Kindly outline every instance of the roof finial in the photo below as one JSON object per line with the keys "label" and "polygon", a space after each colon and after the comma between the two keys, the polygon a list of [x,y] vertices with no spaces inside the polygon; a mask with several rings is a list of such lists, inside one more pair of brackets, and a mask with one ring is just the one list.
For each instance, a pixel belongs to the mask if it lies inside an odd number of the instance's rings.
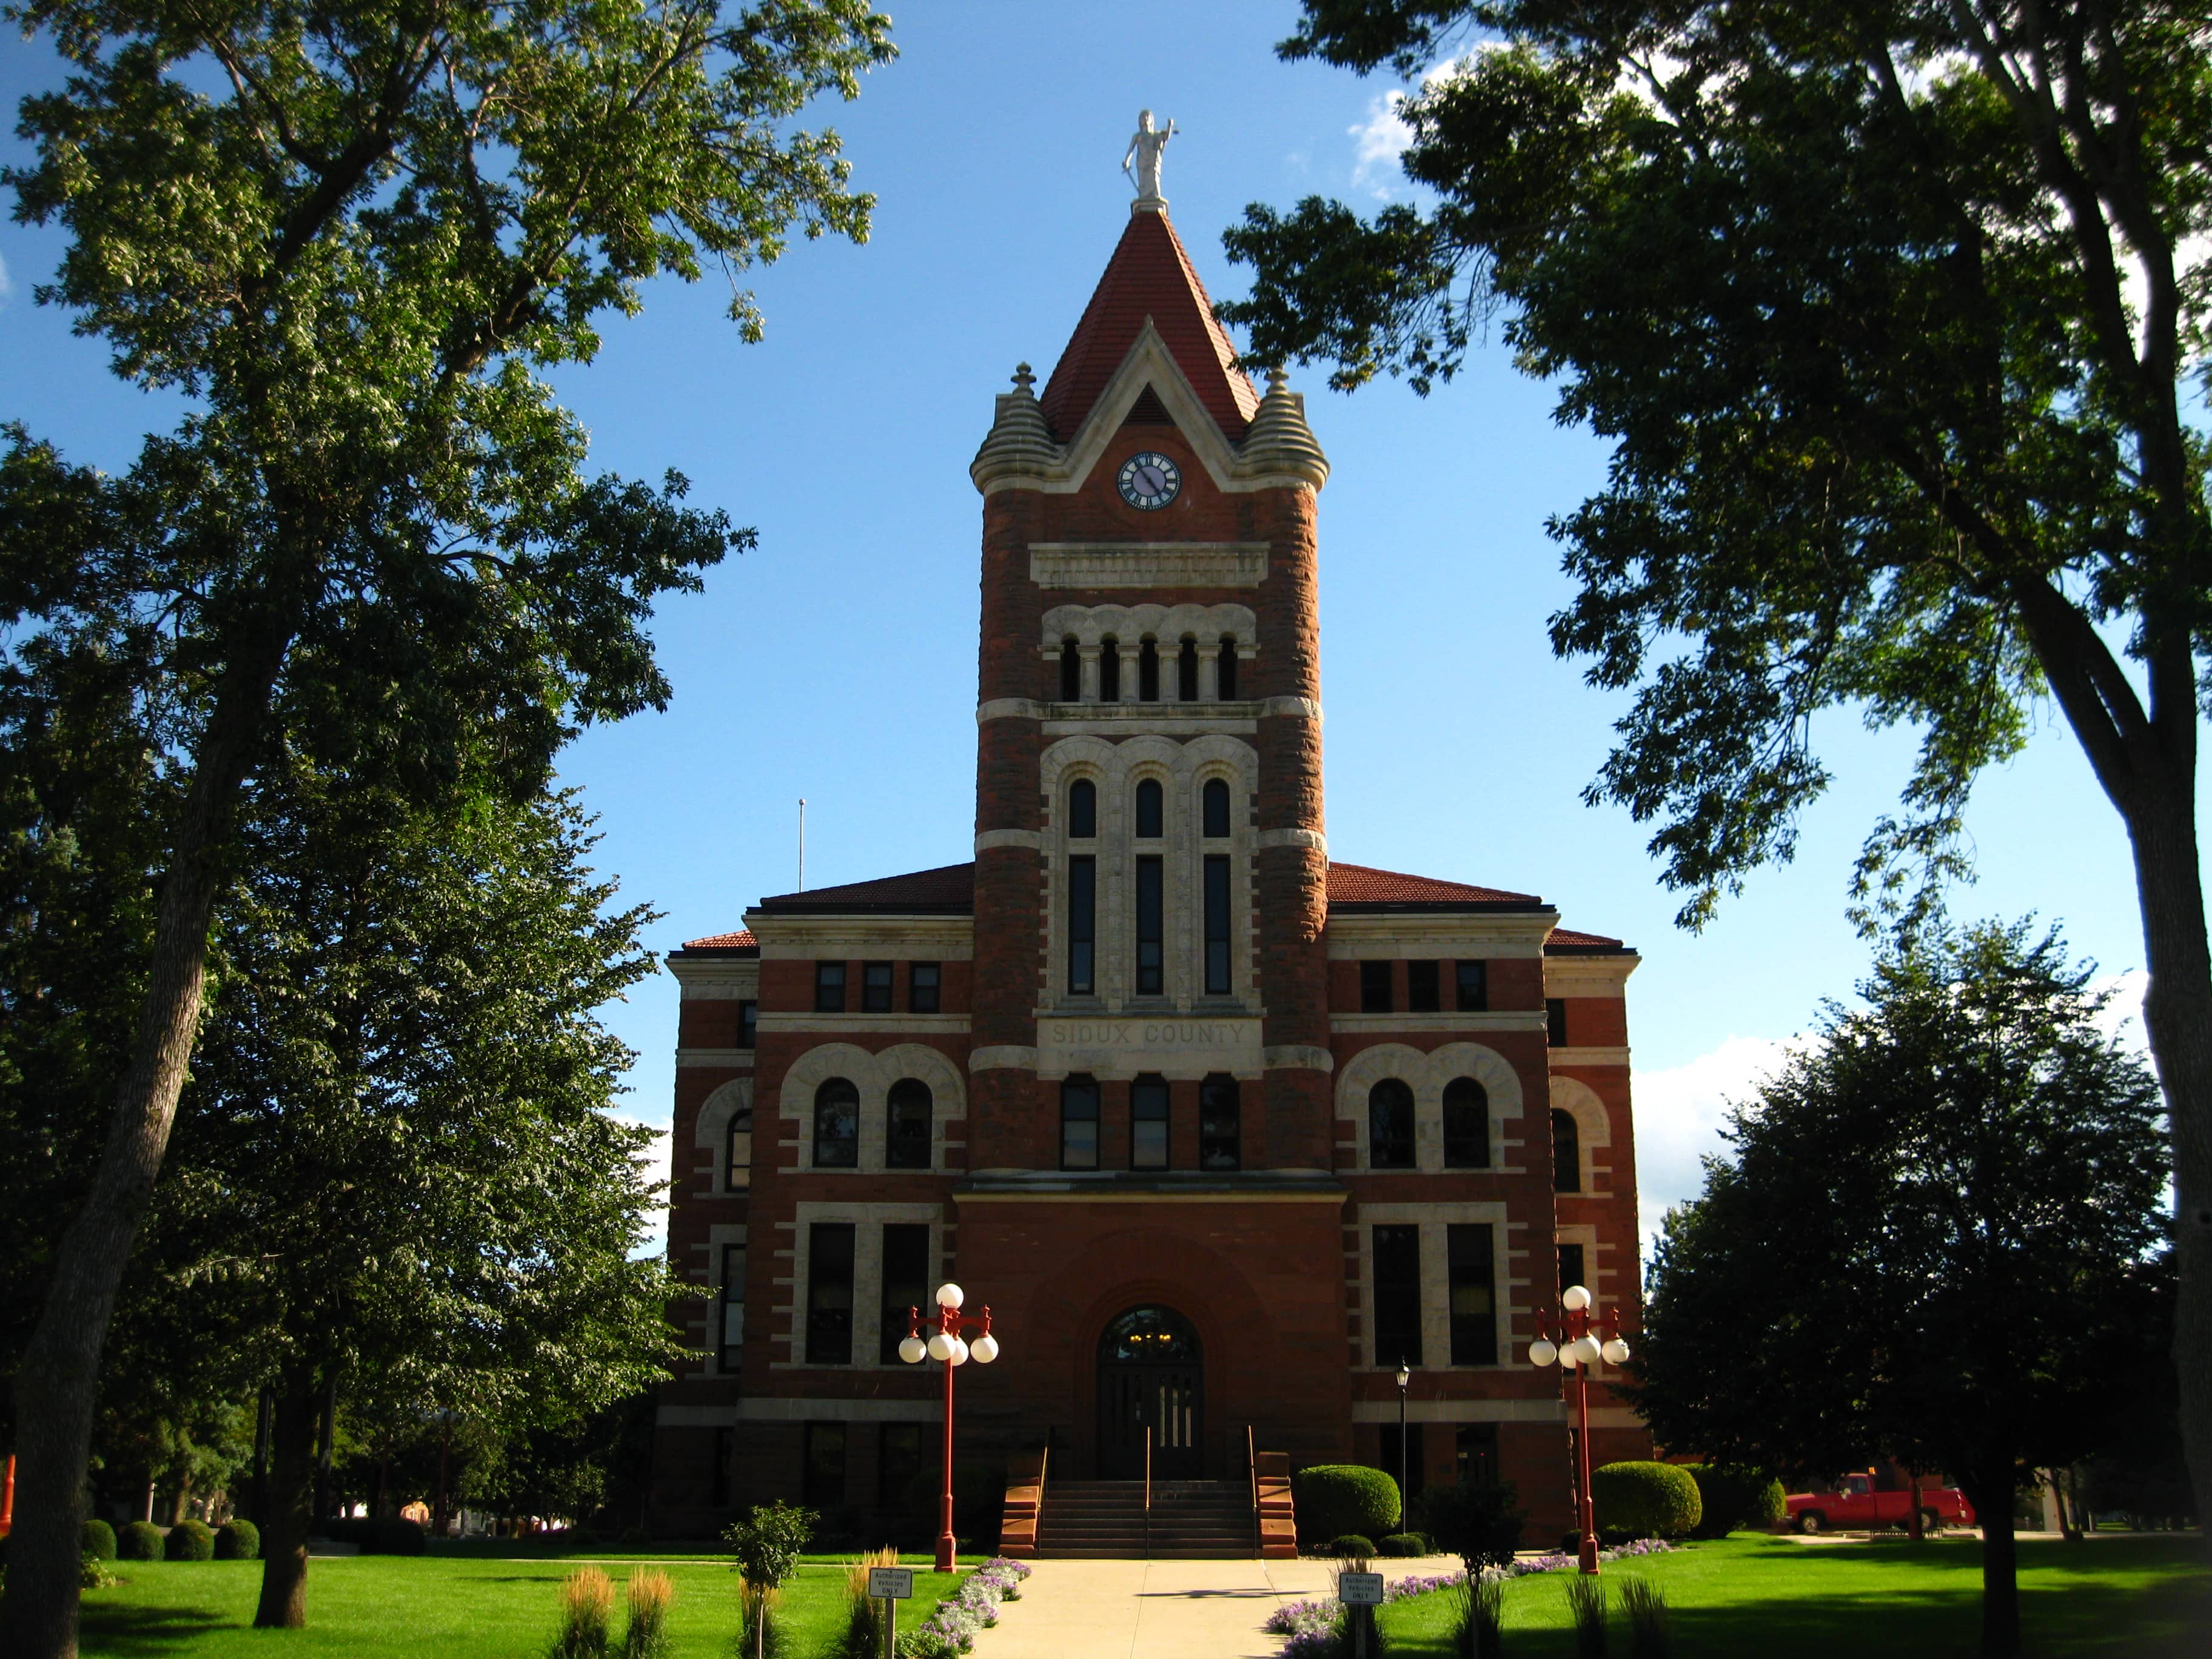
{"label": "roof finial", "polygon": [[1164,212],[1168,204],[1159,188],[1164,149],[1177,130],[1171,118],[1164,131],[1156,130],[1152,110],[1140,111],[1137,126],[1121,164],[1122,171],[1130,174],[1138,193],[1132,212]]}
{"label": "roof finial", "polygon": [[1035,381],[1035,376],[1030,365],[1024,362],[1018,363],[1012,377],[1013,383],[1020,395],[1028,396],[1033,395],[1030,390]]}

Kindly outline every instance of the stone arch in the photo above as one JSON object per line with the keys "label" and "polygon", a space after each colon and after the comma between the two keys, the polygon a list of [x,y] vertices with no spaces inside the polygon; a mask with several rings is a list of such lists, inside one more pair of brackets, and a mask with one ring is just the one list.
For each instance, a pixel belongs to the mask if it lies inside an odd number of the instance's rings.
{"label": "stone arch", "polygon": [[1594,1159],[1595,1148],[1610,1146],[1610,1115],[1600,1097],[1587,1084],[1570,1077],[1553,1076],[1550,1080],[1549,1103],[1552,1109],[1565,1112],[1575,1121],[1578,1133],[1578,1193],[1588,1195],[1595,1193]]}
{"label": "stone arch", "polygon": [[1109,635],[1126,644],[1148,635],[1164,642],[1178,642],[1188,635],[1204,643],[1228,636],[1236,640],[1241,655],[1256,654],[1258,646],[1255,613],[1249,607],[1231,602],[1209,605],[1185,603],[1170,606],[1155,604],[1085,605],[1070,604],[1052,607],[1042,617],[1042,639],[1044,649],[1055,654],[1067,638],[1073,637],[1081,647],[1095,650]]}
{"label": "stone arch", "polygon": [[713,1161],[713,1189],[717,1194],[727,1191],[726,1132],[730,1118],[736,1111],[750,1109],[753,1103],[753,1078],[744,1076],[726,1081],[713,1091],[701,1106],[695,1124],[694,1147],[708,1151]]}
{"label": "stone arch", "polygon": [[881,1172],[885,1168],[887,1102],[890,1087],[901,1078],[914,1077],[928,1085],[933,1095],[932,1168],[943,1170],[949,1123],[965,1115],[964,1078],[943,1053],[924,1043],[899,1043],[873,1054],[852,1043],[831,1042],[805,1050],[784,1074],[780,1091],[780,1115],[801,1125],[796,1168],[812,1170],[811,1120],[817,1089],[830,1078],[843,1077],[853,1082],[860,1096],[860,1142],[856,1170],[836,1173]]}
{"label": "stone arch", "polygon": [[1425,1053],[1402,1043],[1382,1043],[1363,1049],[1337,1072],[1336,1116],[1354,1122],[1355,1168],[1367,1170],[1369,1153],[1364,1129],[1369,1095],[1375,1084],[1390,1076],[1401,1079],[1413,1090],[1415,1105],[1415,1169],[1423,1173],[1443,1172],[1443,1096],[1445,1086],[1456,1077],[1470,1077],[1482,1085],[1488,1097],[1492,1170],[1504,1168],[1504,1123],[1523,1115],[1523,1092],[1517,1073],[1500,1054],[1480,1043],[1456,1041]]}

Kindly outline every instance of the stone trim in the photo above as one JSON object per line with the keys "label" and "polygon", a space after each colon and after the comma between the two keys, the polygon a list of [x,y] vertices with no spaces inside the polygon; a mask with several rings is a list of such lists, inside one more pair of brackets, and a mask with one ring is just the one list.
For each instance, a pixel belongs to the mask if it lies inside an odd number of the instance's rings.
{"label": "stone trim", "polygon": [[[700,1108],[695,1124],[694,1148],[709,1151],[712,1161],[711,1194],[732,1198],[740,1194],[729,1193],[726,1177],[726,1129],[730,1118],[739,1109],[750,1109],[754,1102],[754,1079],[747,1077],[727,1081],[712,1092]],[[759,1168],[759,1148],[765,1144],[757,1119],[755,1128],[756,1151],[754,1168]],[[738,1237],[727,1242],[744,1242],[740,1228]]]}
{"label": "stone trim", "polygon": [[757,1015],[757,1030],[763,1034],[819,1033],[829,1036],[854,1034],[963,1035],[969,1030],[970,1018],[964,1014],[916,1014],[876,1012],[819,1013],[812,1012],[785,1012]]}
{"label": "stone trim", "polygon": [[1042,838],[1039,832],[1018,829],[1001,829],[979,832],[974,836],[973,849],[976,854],[1007,848],[1033,851],[1041,848]]}
{"label": "stone trim", "polygon": [[1427,1174],[1443,1174],[1443,1094],[1447,1083],[1460,1076],[1471,1077],[1484,1087],[1489,1101],[1490,1161],[1487,1170],[1457,1173],[1519,1174],[1506,1163],[1505,1121],[1523,1115],[1523,1094],[1517,1071],[1493,1049],[1472,1042],[1455,1042],[1425,1054],[1401,1044],[1380,1044],[1360,1050],[1339,1072],[1336,1088],[1336,1118],[1353,1125],[1354,1169],[1364,1173],[1370,1170],[1367,1121],[1370,1091],[1383,1079],[1396,1078],[1412,1088],[1415,1103],[1415,1170]]}
{"label": "stone trim", "polygon": [[747,1048],[678,1048],[675,1055],[677,1066],[751,1070],[754,1064],[755,1050]]}
{"label": "stone trim", "polygon": [[1203,708],[1203,704],[1156,702],[1129,704],[1054,704],[1052,714],[1042,722],[1042,735],[1048,741],[1068,737],[1097,736],[1110,740],[1122,735],[1114,729],[1121,726],[1135,728],[1128,735],[1152,735],[1185,738],[1212,736],[1256,737],[1259,726],[1249,703],[1215,704],[1212,713],[1169,712]]}
{"label": "stone trim", "polygon": [[[780,1117],[798,1126],[795,1169],[838,1176],[884,1174],[888,1091],[899,1079],[911,1076],[928,1085],[933,1095],[931,1171],[942,1172],[948,1168],[945,1154],[947,1139],[964,1140],[965,1082],[956,1064],[935,1048],[903,1042],[873,1054],[848,1043],[829,1042],[805,1051],[787,1070],[780,1087]],[[812,1116],[817,1090],[825,1082],[840,1076],[854,1083],[860,1095],[860,1133],[857,1168],[817,1170],[812,1162]],[[963,1120],[963,1133],[952,1136],[950,1125]],[[762,1133],[761,1114],[756,1110],[756,1135]]]}
{"label": "stone trim", "polygon": [[1547,907],[1534,909],[1476,912],[1412,913],[1383,911],[1358,913],[1331,912],[1327,928],[1328,951],[1330,960],[1480,959],[1540,957],[1544,938],[1556,924],[1557,913]]}
{"label": "stone trim", "polygon": [[1315,851],[1327,857],[1328,843],[1325,834],[1317,830],[1296,828],[1261,830],[1256,838],[1256,846],[1261,851],[1285,847],[1298,848]]}
{"label": "stone trim", "polygon": [[761,960],[791,961],[880,957],[963,962],[972,957],[974,925],[972,915],[797,915],[749,911],[744,921],[758,939]]}
{"label": "stone trim", "polygon": [[1544,973],[1545,992],[1548,997],[1600,996],[1618,997],[1625,995],[1626,981],[1641,963],[1641,957],[1632,952],[1618,955],[1588,957],[1547,957]]}
{"label": "stone trim", "polygon": [[[1236,639],[1241,664],[1255,659],[1260,652],[1256,617],[1249,606],[1236,604],[1162,605],[1148,603],[1134,605],[1055,605],[1044,614],[1041,625],[1041,652],[1057,661],[1066,640],[1072,635],[1085,652],[1096,653],[1109,634],[1131,653],[1149,635],[1161,647],[1178,648],[1187,635],[1202,647],[1218,647],[1222,636]],[[1206,545],[1132,544],[1115,557],[1135,558],[1162,546]],[[1096,673],[1085,672],[1085,702],[1097,700]],[[1163,650],[1163,678],[1175,668],[1172,653]],[[1084,588],[1120,585],[1156,586],[1156,582],[1119,584],[1085,582]],[[1267,544],[1254,544],[1264,562]],[[1100,552],[1119,544],[1101,544]]]}
{"label": "stone trim", "polygon": [[759,972],[759,957],[687,957],[679,952],[665,953],[663,963],[682,988],[682,1000],[726,1000],[757,999]]}
{"label": "stone trim", "polygon": [[1268,1070],[1310,1070],[1328,1073],[1335,1069],[1334,1057],[1329,1050],[1316,1046],[1291,1044],[1263,1047],[1262,1066]]}
{"label": "stone trim", "polygon": [[1616,1047],[1559,1047],[1550,1049],[1551,1064],[1555,1067],[1565,1066],[1627,1066],[1631,1065],[1631,1051],[1626,1046]]}
{"label": "stone trim", "polygon": [[[933,1203],[894,1203],[802,1201],[796,1205],[793,1228],[793,1269],[787,1331],[770,1337],[787,1345],[788,1358],[770,1361],[770,1370],[915,1372],[927,1370],[897,1362],[887,1367],[878,1359],[878,1328],[875,1321],[882,1302],[882,1228],[884,1224],[927,1223],[930,1228],[931,1285],[945,1279],[946,1219],[943,1205]],[[853,1223],[854,1226],[853,1360],[843,1365],[809,1365],[805,1358],[805,1326],[810,1273],[811,1227],[817,1223]]]}
{"label": "stone trim", "polygon": [[1594,1151],[1600,1146],[1611,1146],[1610,1115],[1599,1096],[1585,1084],[1574,1079],[1553,1075],[1549,1083],[1550,1108],[1566,1112],[1575,1119],[1578,1128],[1579,1193],[1560,1196],[1598,1196],[1595,1176],[1602,1167],[1609,1173],[1610,1166],[1595,1165]]}
{"label": "stone trim", "polygon": [[[1358,1227],[1358,1273],[1366,1363],[1375,1369],[1395,1370],[1400,1357],[1374,1351],[1373,1226],[1413,1224],[1419,1229],[1422,1360],[1417,1368],[1425,1372],[1474,1373],[1506,1369],[1515,1363],[1509,1261],[1526,1253],[1512,1249],[1509,1244],[1508,1205],[1501,1201],[1397,1204],[1360,1203],[1346,1220]],[[1498,1360],[1492,1365],[1453,1365],[1449,1362],[1450,1320],[1447,1227],[1454,1224],[1490,1224],[1493,1236],[1493,1310]]]}
{"label": "stone trim", "polygon": [[1037,719],[1042,717],[1044,705],[1036,700],[1024,698],[1000,698],[984,701],[977,706],[975,715],[978,725],[997,719]]}
{"label": "stone trim", "polygon": [[1037,1049],[1034,1047],[1012,1045],[988,1045],[973,1048],[969,1058],[968,1066],[970,1073],[995,1069],[1023,1069],[1035,1072],[1038,1063]]}
{"label": "stone trim", "polygon": [[1318,701],[1295,696],[1276,696],[1261,700],[1260,712],[1261,718],[1291,718],[1310,720],[1318,724],[1323,720],[1322,707]]}
{"label": "stone trim", "polygon": [[1030,580],[1044,590],[1088,591],[1123,589],[1243,588],[1260,586],[1267,574],[1270,544],[1195,543],[1127,543],[1030,544]]}
{"label": "stone trim", "polygon": [[1329,1025],[1333,1034],[1425,1034],[1462,1032],[1540,1031],[1546,1030],[1546,1016],[1542,1012],[1506,1011],[1482,1012],[1331,1014]]}

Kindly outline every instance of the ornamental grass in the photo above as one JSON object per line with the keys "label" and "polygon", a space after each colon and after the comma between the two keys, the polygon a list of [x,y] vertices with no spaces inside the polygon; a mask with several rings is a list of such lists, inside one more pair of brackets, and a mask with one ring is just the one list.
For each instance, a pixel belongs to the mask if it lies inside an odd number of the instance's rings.
{"label": "ornamental grass", "polygon": [[668,1613],[674,1597],[673,1583],[666,1573],[654,1568],[633,1571],[624,1589],[627,1616],[622,1659],[668,1659],[673,1650],[673,1638],[668,1628]]}
{"label": "ornamental grass", "polygon": [[584,1566],[564,1578],[561,1587],[561,1628],[548,1651],[548,1659],[606,1659],[614,1590],[607,1574],[595,1566]]}

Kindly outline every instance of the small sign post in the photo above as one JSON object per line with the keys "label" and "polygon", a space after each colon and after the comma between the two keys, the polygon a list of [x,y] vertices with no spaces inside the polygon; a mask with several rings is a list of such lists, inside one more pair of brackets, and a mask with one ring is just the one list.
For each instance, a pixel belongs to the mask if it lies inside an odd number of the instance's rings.
{"label": "small sign post", "polygon": [[1339,1574],[1337,1582],[1339,1599],[1347,1609],[1360,1609],[1351,1615],[1355,1644],[1359,1659],[1364,1659],[1368,1650],[1367,1632],[1374,1615],[1366,1610],[1380,1606],[1383,1600],[1383,1577],[1380,1573],[1345,1571]]}
{"label": "small sign post", "polygon": [[912,1598],[914,1570],[910,1568],[872,1566],[869,1569],[867,1587],[869,1596],[884,1601],[884,1652],[888,1655],[896,1652],[896,1609],[897,1601]]}

